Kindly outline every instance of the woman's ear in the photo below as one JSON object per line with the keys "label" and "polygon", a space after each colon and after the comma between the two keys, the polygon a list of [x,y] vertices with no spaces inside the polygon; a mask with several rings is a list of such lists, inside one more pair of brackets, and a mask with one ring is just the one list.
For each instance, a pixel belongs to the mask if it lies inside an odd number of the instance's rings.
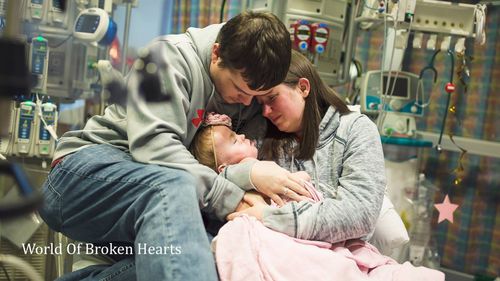
{"label": "woman's ear", "polygon": [[220,165],[217,167],[217,172],[220,173],[227,167],[227,163],[226,165],[225,163]]}
{"label": "woman's ear", "polygon": [[310,89],[310,84],[308,79],[306,78],[300,78],[298,82],[298,86],[300,91],[303,98],[305,98],[309,95]]}

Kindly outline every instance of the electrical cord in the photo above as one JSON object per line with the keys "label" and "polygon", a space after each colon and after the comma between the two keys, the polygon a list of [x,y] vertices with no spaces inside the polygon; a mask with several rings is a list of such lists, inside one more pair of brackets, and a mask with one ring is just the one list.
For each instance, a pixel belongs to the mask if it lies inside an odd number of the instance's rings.
{"label": "electrical cord", "polygon": [[[391,71],[392,63],[394,56],[394,52],[396,40],[396,34],[397,22],[393,17],[395,33],[394,37],[391,58],[389,64],[389,68],[386,85],[385,91],[383,96],[381,96],[381,105],[379,113],[379,116],[377,124],[380,131],[382,129],[381,127],[387,115],[387,111],[385,109],[385,105],[390,98],[392,98],[395,90],[395,86],[400,73],[403,61],[403,58],[401,58],[399,65],[394,76],[392,86],[390,81],[391,79]],[[410,17],[410,21],[407,32],[409,34],[411,31],[413,21],[413,17]],[[383,84],[383,69],[382,67],[381,76],[381,85],[380,87],[381,91],[384,91]],[[388,96],[388,89],[391,88],[390,94]],[[418,96],[418,91],[417,94]],[[385,42],[385,38],[384,41]]]}
{"label": "electrical cord", "polygon": [[[387,98],[386,97],[387,93],[390,83],[391,69],[392,63],[394,56],[394,50],[391,54],[391,57],[389,61],[389,67],[386,85],[388,86],[384,89],[384,83],[383,83],[385,64],[385,52],[382,52],[382,58],[380,76],[380,89],[381,93],[380,100],[380,106],[378,109],[378,113],[377,126],[380,131],[387,112],[385,110],[385,106]],[[384,32],[383,51],[387,46],[387,18],[392,18],[393,22],[393,27],[395,31],[397,27],[397,22],[395,18],[389,15],[384,18]],[[394,38],[392,46],[393,51],[395,47],[396,38]]]}
{"label": "electrical cord", "polygon": [[221,8],[220,13],[220,23],[222,23],[224,18],[224,12],[226,1],[227,0],[222,0]]}
{"label": "electrical cord", "polygon": [[475,32],[476,36],[475,41],[481,45],[484,45],[486,41],[486,34],[485,30],[486,24],[486,5],[484,4],[477,4],[474,12],[475,14],[476,23],[475,28]]}
{"label": "electrical cord", "polygon": [[9,265],[16,268],[24,273],[26,277],[33,281],[43,281],[39,274],[32,266],[22,259],[18,257],[10,255],[4,255],[0,254],[0,263]]}
{"label": "electrical cord", "polygon": [[[373,10],[377,11],[380,9],[371,7],[367,4],[366,0],[362,0],[363,3],[365,8],[370,9],[368,10]],[[377,3],[376,1],[373,2]]]}
{"label": "electrical cord", "polygon": [[7,270],[6,269],[4,264],[2,263],[0,263],[0,267],[1,266],[6,277],[8,281],[11,281],[10,277]]}
{"label": "electrical cord", "polygon": [[57,135],[53,125],[48,125],[45,120],[42,113],[42,101],[39,97],[37,92],[36,96],[36,100],[37,114],[44,126],[44,127],[54,139],[57,142],[59,139]]}
{"label": "electrical cord", "polygon": [[49,43],[49,47],[54,49],[60,47],[62,45],[71,38],[73,37],[73,34],[68,35],[65,39],[62,40],[62,41],[55,45],[50,45]]}
{"label": "electrical cord", "polygon": [[419,95],[420,89],[422,89],[421,93],[422,99],[423,102],[424,100],[424,95],[423,90],[424,92],[423,84],[423,80],[421,79],[419,79],[416,91],[417,91],[416,95],[416,99],[414,105],[420,108],[424,108],[428,106],[430,103],[432,93],[432,89],[430,92],[429,99],[428,97],[427,102],[420,103],[419,100]]}
{"label": "electrical cord", "polygon": [[0,204],[0,219],[8,218],[12,218],[32,212],[36,210],[42,203],[42,196],[40,192],[32,187],[32,186],[23,170],[15,163],[9,163],[0,161],[0,174],[8,174],[12,176],[15,180],[19,188],[19,191],[22,196],[21,198],[14,200],[7,201]]}
{"label": "electrical cord", "polygon": [[454,67],[455,61],[454,57],[455,55],[453,51],[449,50],[446,53],[450,59],[451,68],[449,76],[449,81],[444,90],[448,93],[447,98],[444,115],[442,123],[439,137],[437,146],[436,147],[436,148],[439,153],[442,149],[441,146],[442,136],[444,132],[446,123],[447,115],[448,114],[451,97],[451,94],[454,92],[455,88],[454,83],[453,85]]}

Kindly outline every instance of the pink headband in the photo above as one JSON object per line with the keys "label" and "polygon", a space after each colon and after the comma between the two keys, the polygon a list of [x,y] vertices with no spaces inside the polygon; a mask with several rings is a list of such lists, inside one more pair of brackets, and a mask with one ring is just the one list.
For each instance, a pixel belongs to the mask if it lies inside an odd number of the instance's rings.
{"label": "pink headband", "polygon": [[205,118],[202,123],[203,128],[204,127],[210,127],[211,138],[212,144],[212,150],[215,163],[215,171],[217,171],[218,167],[218,161],[217,161],[215,144],[214,135],[214,131],[212,127],[220,125],[227,126],[230,130],[232,125],[231,119],[230,117],[224,114],[218,114],[213,112],[209,112],[205,117]]}
{"label": "pink headband", "polygon": [[214,112],[209,112],[205,117],[205,118],[202,123],[202,126],[206,127],[209,126],[224,125],[230,128],[231,128],[232,124],[231,119],[230,117],[224,114],[218,114]]}

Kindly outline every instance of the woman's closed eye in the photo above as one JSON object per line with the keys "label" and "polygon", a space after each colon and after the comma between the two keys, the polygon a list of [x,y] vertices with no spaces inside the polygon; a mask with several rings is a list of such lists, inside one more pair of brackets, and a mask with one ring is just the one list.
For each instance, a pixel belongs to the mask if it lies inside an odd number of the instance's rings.
{"label": "woman's closed eye", "polygon": [[278,95],[279,94],[275,94],[270,96],[269,97],[267,101],[268,104],[272,103],[274,100],[275,102],[275,100]]}

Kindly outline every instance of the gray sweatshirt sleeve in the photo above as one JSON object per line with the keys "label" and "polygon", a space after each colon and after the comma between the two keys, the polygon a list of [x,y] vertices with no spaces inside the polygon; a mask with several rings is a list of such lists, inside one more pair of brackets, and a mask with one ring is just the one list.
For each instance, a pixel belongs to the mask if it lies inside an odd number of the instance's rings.
{"label": "gray sweatshirt sleeve", "polygon": [[369,234],[374,227],[382,203],[385,184],[384,158],[379,134],[375,125],[367,118],[358,118],[352,125],[349,131],[344,152],[343,166],[339,181],[337,197],[333,198],[326,196],[322,202],[312,203],[303,201],[290,203],[280,208],[267,207],[263,215],[263,222],[267,227],[294,237],[303,239],[324,241],[332,243],[349,239],[364,237]]}
{"label": "gray sweatshirt sleeve", "polygon": [[198,182],[197,191],[200,207],[206,212],[211,213],[221,220],[225,220],[226,216],[234,210],[243,197],[244,191],[236,185],[207,167],[198,163],[186,147],[191,142],[187,128],[192,125],[190,116],[192,99],[198,98],[202,100],[202,96],[193,97],[196,91],[201,91],[205,89],[192,89],[192,73],[182,50],[171,44],[158,44],[151,46],[150,50],[155,62],[158,66],[163,90],[171,96],[170,101],[148,102],[138,92],[140,78],[138,73],[132,70],[128,80],[129,97],[127,104],[127,130],[130,152],[134,160],[139,162],[159,165],[187,171],[193,175]]}

